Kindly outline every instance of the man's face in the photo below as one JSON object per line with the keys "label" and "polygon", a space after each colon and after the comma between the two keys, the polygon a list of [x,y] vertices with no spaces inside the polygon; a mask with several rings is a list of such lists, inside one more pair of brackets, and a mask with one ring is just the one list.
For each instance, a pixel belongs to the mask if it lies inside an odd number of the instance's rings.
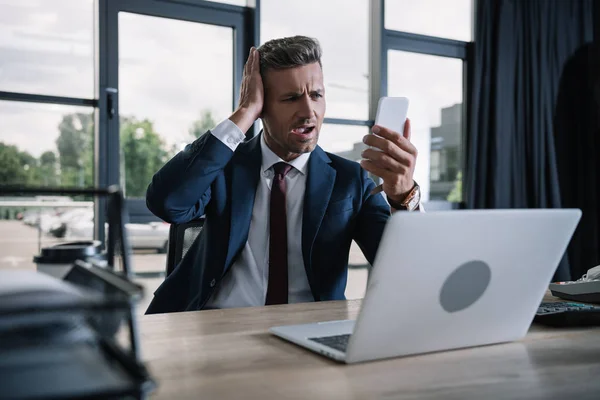
{"label": "man's face", "polygon": [[269,70],[264,73],[263,79],[265,94],[262,117],[265,139],[268,146],[279,156],[283,159],[289,161],[304,153],[311,152],[316,146],[326,107],[322,70],[318,62],[303,66],[279,70]]}

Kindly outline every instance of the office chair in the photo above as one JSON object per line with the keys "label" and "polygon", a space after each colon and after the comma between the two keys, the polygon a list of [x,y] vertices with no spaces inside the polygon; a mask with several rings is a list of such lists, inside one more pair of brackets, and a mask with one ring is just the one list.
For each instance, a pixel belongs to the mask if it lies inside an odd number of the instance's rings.
{"label": "office chair", "polygon": [[200,219],[181,224],[174,224],[170,225],[167,254],[166,276],[170,275],[185,255],[200,233],[203,227],[204,219]]}

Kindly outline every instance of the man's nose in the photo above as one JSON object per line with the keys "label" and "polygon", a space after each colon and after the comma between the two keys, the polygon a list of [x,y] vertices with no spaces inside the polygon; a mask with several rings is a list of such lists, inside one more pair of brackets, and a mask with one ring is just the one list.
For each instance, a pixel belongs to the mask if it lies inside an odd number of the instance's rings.
{"label": "man's nose", "polygon": [[297,112],[299,117],[302,118],[311,118],[313,117],[314,109],[312,99],[311,99],[309,94],[305,93],[300,99],[298,105],[299,103],[299,108]]}

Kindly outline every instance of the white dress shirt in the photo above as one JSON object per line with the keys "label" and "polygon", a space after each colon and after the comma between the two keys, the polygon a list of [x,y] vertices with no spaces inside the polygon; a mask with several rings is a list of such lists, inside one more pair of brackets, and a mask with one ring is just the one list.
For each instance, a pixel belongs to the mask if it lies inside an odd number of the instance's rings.
{"label": "white dress shirt", "polygon": [[[260,143],[262,155],[261,175],[256,192],[247,242],[239,257],[235,260],[218,288],[206,304],[205,308],[225,308],[259,306],[265,306],[269,272],[269,250],[270,194],[274,175],[273,164],[284,161],[270,150],[261,135]],[[288,302],[293,303],[314,301],[306,273],[302,252],[302,225],[304,196],[310,153],[306,153],[287,163],[293,167],[286,176],[286,199],[288,250]],[[231,120],[227,119],[210,132],[233,151],[245,138],[243,133]]]}

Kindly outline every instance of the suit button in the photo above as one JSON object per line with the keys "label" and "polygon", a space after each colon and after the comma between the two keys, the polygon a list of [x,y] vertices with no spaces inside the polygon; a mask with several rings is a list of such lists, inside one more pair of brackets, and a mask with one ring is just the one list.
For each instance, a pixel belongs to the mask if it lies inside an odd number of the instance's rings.
{"label": "suit button", "polygon": [[215,286],[216,284],[216,279],[214,279],[210,282],[210,286],[211,288]]}

